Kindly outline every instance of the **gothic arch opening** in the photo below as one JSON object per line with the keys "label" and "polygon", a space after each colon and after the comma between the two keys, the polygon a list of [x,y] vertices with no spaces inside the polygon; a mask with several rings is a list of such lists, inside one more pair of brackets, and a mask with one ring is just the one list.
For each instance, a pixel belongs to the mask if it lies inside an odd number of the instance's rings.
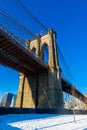
{"label": "gothic arch opening", "polygon": [[41,51],[41,59],[48,64],[49,60],[49,48],[47,44],[45,42],[42,46]]}
{"label": "gothic arch opening", "polygon": [[34,47],[33,46],[32,50],[31,50],[34,55],[36,55],[36,48]]}

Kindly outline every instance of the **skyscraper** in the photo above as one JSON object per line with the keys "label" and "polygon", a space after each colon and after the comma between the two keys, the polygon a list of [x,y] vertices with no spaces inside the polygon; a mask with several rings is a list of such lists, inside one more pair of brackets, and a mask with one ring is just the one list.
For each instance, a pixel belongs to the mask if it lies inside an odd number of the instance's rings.
{"label": "skyscraper", "polygon": [[10,106],[12,100],[13,94],[11,93],[7,93],[2,97],[1,102],[1,106],[11,107]]}
{"label": "skyscraper", "polygon": [[15,107],[17,95],[15,93],[12,98],[10,107]]}

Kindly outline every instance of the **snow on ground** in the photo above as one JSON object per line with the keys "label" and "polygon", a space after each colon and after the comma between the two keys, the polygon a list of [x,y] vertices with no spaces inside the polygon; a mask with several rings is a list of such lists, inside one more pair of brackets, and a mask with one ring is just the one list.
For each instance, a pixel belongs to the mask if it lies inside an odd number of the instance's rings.
{"label": "snow on ground", "polygon": [[76,120],[76,123],[74,123],[74,120],[73,115],[67,115],[51,114],[18,114],[20,115],[14,114],[8,114],[10,115],[6,115],[0,116],[0,130],[87,130],[87,115],[77,115],[75,116]]}

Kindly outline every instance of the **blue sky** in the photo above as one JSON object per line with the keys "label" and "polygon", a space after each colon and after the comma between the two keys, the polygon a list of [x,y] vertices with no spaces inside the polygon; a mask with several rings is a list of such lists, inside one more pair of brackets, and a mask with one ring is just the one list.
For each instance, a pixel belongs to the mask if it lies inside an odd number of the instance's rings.
{"label": "blue sky", "polygon": [[[79,90],[80,89],[85,95],[87,92],[87,59],[86,61],[87,55],[87,0],[43,0],[45,1],[37,0],[32,1],[28,0],[21,0],[19,1],[23,2],[26,6],[48,29],[51,28],[57,32],[57,43],[69,67],[77,82]],[[17,93],[18,89],[19,79],[19,72],[17,72],[11,69],[0,65],[0,98],[6,92],[12,92]],[[1,0],[0,3],[0,9],[2,9],[9,13],[9,15],[13,16],[15,18],[23,24],[27,26],[31,29],[33,28],[34,21],[30,20],[29,24],[26,24],[29,19],[29,17],[23,13],[23,10],[20,10],[15,0],[9,1],[11,0]]]}

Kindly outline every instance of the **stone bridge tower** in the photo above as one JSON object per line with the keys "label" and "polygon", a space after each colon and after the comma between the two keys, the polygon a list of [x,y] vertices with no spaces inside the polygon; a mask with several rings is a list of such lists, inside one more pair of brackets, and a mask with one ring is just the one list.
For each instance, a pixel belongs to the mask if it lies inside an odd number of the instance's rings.
{"label": "stone bridge tower", "polygon": [[21,73],[20,74],[20,82],[19,87],[16,104],[16,107],[23,108],[53,108],[51,109],[59,108],[63,108],[63,93],[61,84],[60,69],[58,62],[57,52],[56,41],[56,34],[53,30],[49,30],[47,34],[42,36],[38,36],[33,40],[29,41],[29,40],[26,41],[26,45],[27,49],[29,49],[35,54],[36,52],[36,56],[37,56],[43,60],[44,60],[44,50],[47,45],[48,49],[48,57],[49,55],[48,62],[48,70],[46,71],[35,74],[33,74],[33,73],[27,76]]}

